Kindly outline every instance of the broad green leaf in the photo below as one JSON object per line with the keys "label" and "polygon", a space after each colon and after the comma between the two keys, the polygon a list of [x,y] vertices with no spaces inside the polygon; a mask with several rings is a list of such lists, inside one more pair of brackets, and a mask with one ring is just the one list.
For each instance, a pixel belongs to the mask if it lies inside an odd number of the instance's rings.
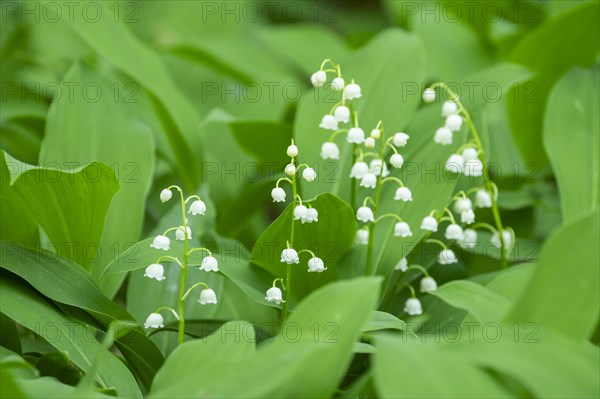
{"label": "broad green leaf", "polygon": [[572,66],[591,66],[596,64],[600,48],[600,39],[598,35],[590,34],[590,27],[599,26],[600,12],[598,2],[590,2],[574,8],[551,19],[537,28],[530,34],[523,38],[514,49],[510,57],[511,62],[523,64],[532,70],[537,75],[528,82],[516,88],[517,92],[509,95],[508,107],[513,135],[527,161],[535,162],[542,168],[548,161],[545,153],[540,148],[543,118],[549,94],[554,83]]}
{"label": "broad green leaf", "polygon": [[600,83],[598,67],[589,70],[573,69],[557,82],[550,94],[545,114],[543,138],[545,148],[549,156],[552,167],[557,178],[561,200],[562,212],[566,224],[598,208],[600,203],[600,122],[596,116],[600,105],[600,95],[597,89]]}
{"label": "broad green leaf", "polygon": [[[290,125],[278,122],[266,121],[239,121],[230,124],[231,131],[238,144],[247,152],[253,156],[260,162],[267,162],[275,167],[271,172],[283,170],[285,164],[290,162],[286,154],[286,150],[290,143],[292,136],[292,129]],[[268,141],[269,145],[265,145]]]}
{"label": "broad green leaf", "polygon": [[60,313],[42,297],[31,289],[9,278],[5,274],[0,281],[0,295],[3,305],[3,312],[13,319],[35,331],[36,326],[52,326],[52,333],[49,329],[37,331],[58,350],[68,352],[69,356],[78,367],[85,371],[89,371],[95,358],[102,353],[107,352],[104,361],[99,365],[97,380],[102,387],[107,388],[114,387],[119,395],[142,398],[141,393],[135,379],[125,365],[113,355],[108,353],[102,345],[94,339],[90,339],[85,327],[76,321]]}
{"label": "broad green leaf", "polygon": [[406,323],[395,316],[389,313],[380,311],[373,311],[372,318],[364,330],[366,332],[382,330],[388,329],[401,330],[406,330]]}
{"label": "broad green leaf", "polygon": [[[80,267],[65,259],[48,252],[40,252],[20,247],[12,243],[2,242],[0,247],[3,255],[3,261],[0,267],[10,271],[24,279],[42,294],[57,302],[82,309],[90,313],[107,329],[112,322],[118,320],[127,320],[132,321],[133,317],[124,310],[102,294],[94,280]],[[140,328],[131,331],[115,343],[134,369],[143,383],[149,386],[152,378],[164,360],[154,344],[148,339]]]}
{"label": "broad green leaf", "polygon": [[[295,220],[293,247],[298,251],[305,249],[310,250],[323,260],[328,269],[321,273],[308,273],[307,262],[312,256],[307,253],[300,254],[301,260],[300,264],[292,266],[292,280],[294,296],[300,298],[317,288],[336,279],[339,266],[338,261],[350,246],[357,230],[353,210],[336,196],[327,193],[317,196],[314,200],[304,201],[319,212],[318,222],[308,223],[301,223]],[[280,262],[281,251],[286,247],[286,241],[290,240],[291,228],[293,217],[292,203],[285,210],[265,231],[258,239],[252,251],[252,262],[260,266],[277,277],[286,277],[286,265]]]}
{"label": "broad green leaf", "polygon": [[74,168],[67,172],[52,168],[37,167],[24,164],[12,158],[2,151],[0,155],[0,163],[5,164],[1,171],[9,174],[1,176],[2,181],[10,181],[10,186],[2,190],[3,206],[26,210],[45,232],[49,239],[49,247],[54,249],[59,255],[69,258],[88,270],[97,255],[98,244],[102,234],[105,219],[111,200],[120,187],[113,170],[105,164],[94,162],[85,166]]}
{"label": "broad green leaf", "polygon": [[0,346],[17,353],[22,353],[22,348],[21,341],[17,327],[16,323],[11,319],[4,314],[5,313],[0,312],[0,322],[2,327],[0,335]]}
{"label": "broad green leaf", "polygon": [[373,364],[374,381],[376,389],[380,397],[401,398],[490,398],[512,397],[493,378],[482,370],[471,364],[458,353],[450,355],[439,350],[437,346],[429,343],[422,343],[417,339],[394,337],[382,334],[376,336],[375,344],[376,348]]}
{"label": "broad green leaf", "polygon": [[594,250],[599,242],[599,212],[597,211],[561,228],[548,239],[541,253],[540,264],[524,294],[517,300],[508,319],[520,322],[531,322],[557,331],[576,341],[588,339],[597,325],[600,312],[600,299],[597,294],[600,290],[600,271],[598,267],[600,263],[598,251]]}
{"label": "broad green leaf", "polygon": [[81,372],[73,366],[66,352],[51,352],[45,354],[36,362],[35,366],[39,371],[41,376],[51,376],[68,385],[76,385],[81,377]]}
{"label": "broad green leaf", "polygon": [[480,285],[466,280],[457,280],[443,285],[435,291],[431,293],[444,301],[454,307],[468,311],[472,315],[481,323],[498,322],[504,317],[510,308],[511,302]]}

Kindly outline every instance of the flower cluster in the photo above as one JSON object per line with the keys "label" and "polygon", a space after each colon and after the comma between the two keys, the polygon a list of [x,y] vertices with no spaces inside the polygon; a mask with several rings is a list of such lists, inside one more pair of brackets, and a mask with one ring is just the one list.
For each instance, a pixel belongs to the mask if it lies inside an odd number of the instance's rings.
{"label": "flower cluster", "polygon": [[[182,224],[168,229],[160,235],[156,236],[150,246],[155,249],[169,252],[171,244],[168,234],[174,232],[175,240],[183,241],[183,255],[181,259],[170,255],[161,256],[153,263],[146,267],[144,276],[159,281],[166,280],[164,267],[162,262],[174,263],[182,269],[182,275],[180,283],[180,294],[178,299],[179,307],[179,313],[168,307],[162,307],[149,315],[144,325],[147,328],[160,328],[164,326],[164,320],[159,310],[165,309],[170,310],[179,323],[179,330],[180,344],[183,339],[184,324],[183,303],[192,290],[199,286],[204,287],[198,296],[198,301],[201,305],[218,303],[216,293],[204,282],[196,283],[183,294],[186,283],[186,273],[188,266],[197,266],[201,271],[212,272],[218,272],[218,262],[209,249],[199,247],[190,249],[189,242],[192,237],[192,230],[188,225],[188,221],[185,212],[192,215],[205,215],[207,209],[206,205],[199,196],[195,195],[185,198],[182,189],[177,186],[171,186],[161,191],[160,196],[161,202],[166,203],[172,198],[174,189],[179,192],[181,201],[182,219]],[[207,253],[202,259],[200,264],[189,264],[189,259],[192,254],[201,251]]]}

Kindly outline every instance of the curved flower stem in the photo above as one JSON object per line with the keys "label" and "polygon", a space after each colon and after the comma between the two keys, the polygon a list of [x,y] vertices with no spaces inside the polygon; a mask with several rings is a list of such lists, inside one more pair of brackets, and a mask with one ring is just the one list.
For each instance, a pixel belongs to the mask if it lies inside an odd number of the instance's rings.
{"label": "curved flower stem", "polygon": [[389,213],[380,216],[376,219],[374,223],[378,223],[381,220],[385,218],[394,218],[398,220],[399,222],[403,222],[403,220],[400,216],[396,214]]}
{"label": "curved flower stem", "polygon": [[180,262],[178,258],[171,256],[162,256],[157,259],[156,263],[161,263],[161,261],[166,260],[168,260],[176,263],[182,268],[183,266],[181,262]]}
{"label": "curved flower stem", "polygon": [[448,249],[447,248],[446,244],[439,240],[435,239],[427,239],[423,242],[428,243],[432,243],[436,244],[440,246],[444,249]]}
{"label": "curved flower stem", "polygon": [[[443,213],[444,213],[448,215],[448,219],[452,224],[456,224],[455,218],[454,217],[451,211],[447,208],[445,208]],[[444,217],[442,217],[442,220],[444,220]]]}
{"label": "curved flower stem", "polygon": [[416,294],[414,289],[411,284],[406,284],[406,285],[409,289],[411,292],[411,296],[412,298],[416,298]]}
{"label": "curved flower stem", "polygon": [[298,255],[304,252],[307,252],[311,254],[313,258],[316,257],[315,253],[312,251],[308,249],[304,249],[299,251],[298,250]]}
{"label": "curved flower stem", "polygon": [[479,228],[482,228],[487,230],[494,234],[498,233],[498,231],[492,226],[487,223],[481,222],[480,222],[472,225],[471,228],[475,230]]}
{"label": "curved flower stem", "polygon": [[382,180],[382,184],[387,182],[389,181],[393,181],[397,182],[400,186],[400,187],[404,187],[405,186],[401,179],[400,179],[396,177],[390,176],[391,177],[387,177]]}
{"label": "curved flower stem", "polygon": [[160,306],[162,307],[157,308],[154,313],[160,313],[161,310],[168,310],[173,314],[176,319],[176,320],[180,320],[180,317],[174,309],[170,307],[164,306]]}
{"label": "curved flower stem", "polygon": [[209,249],[201,247],[196,247],[198,248],[194,248],[188,251],[187,254],[188,256],[195,252],[200,251],[204,251],[209,255],[207,256],[212,256],[212,252]]}
{"label": "curved flower stem", "polygon": [[201,197],[197,195],[193,195],[189,196],[189,197],[185,199],[184,203],[187,204],[191,199],[195,199],[199,201],[201,201]]}
{"label": "curved flower stem", "polygon": [[343,133],[347,133],[348,131],[348,129],[339,129],[335,131],[330,135],[328,142],[333,142],[335,137],[340,134]]}
{"label": "curved flower stem", "polygon": [[[372,275],[377,270],[373,270],[373,251],[374,243],[375,223],[371,223],[369,226],[369,234],[366,265],[365,270],[365,275],[368,276]],[[380,201],[383,176],[385,169],[385,145],[381,145],[380,156],[381,163],[380,172],[377,180],[375,200],[373,206],[373,214],[376,215]],[[381,130],[381,142],[385,144],[385,130],[382,126]],[[380,120],[377,126],[378,128],[382,124]]]}
{"label": "curved flower stem", "polygon": [[207,289],[209,289],[209,287],[206,283],[202,282],[198,282],[188,289],[183,296],[182,299],[182,300],[186,301],[185,300],[194,288],[198,287],[199,286],[203,286]]}
{"label": "curved flower stem", "polygon": [[[470,130],[479,154],[479,158],[484,166],[483,174],[486,184],[486,186],[490,192],[493,192],[493,188],[494,184],[490,178],[488,169],[485,167],[486,163],[485,153],[479,136],[469,112],[464,107],[460,101],[458,95],[451,90],[445,83],[439,82],[432,85],[430,88],[434,89],[438,87],[443,89],[448,94],[449,98],[457,104],[459,112],[463,114],[465,120]],[[500,232],[504,231],[497,202],[497,198],[492,197],[492,211],[497,230]],[[502,268],[508,267],[507,250],[502,234],[499,234],[499,239],[501,246],[501,262]]]}
{"label": "curved flower stem", "polygon": [[281,181],[286,181],[290,183],[291,184],[292,184],[292,180],[290,180],[290,179],[286,177],[281,177],[283,178],[278,179],[276,183],[276,187],[279,188],[279,185]]}
{"label": "curved flower stem", "polygon": [[[169,232],[174,231],[179,229],[179,227],[171,227],[164,231],[162,235],[165,236],[169,233]],[[184,230],[187,232],[187,229]]]}
{"label": "curved flower stem", "polygon": [[273,282],[272,287],[276,287],[278,281],[279,281],[281,285],[283,290],[287,289],[285,287],[283,278],[277,278],[273,280]]}
{"label": "curved flower stem", "polygon": [[428,273],[427,269],[420,265],[414,264],[409,266],[408,266],[407,270],[414,269],[418,270],[422,272],[423,272],[424,276],[429,277],[429,273]]}

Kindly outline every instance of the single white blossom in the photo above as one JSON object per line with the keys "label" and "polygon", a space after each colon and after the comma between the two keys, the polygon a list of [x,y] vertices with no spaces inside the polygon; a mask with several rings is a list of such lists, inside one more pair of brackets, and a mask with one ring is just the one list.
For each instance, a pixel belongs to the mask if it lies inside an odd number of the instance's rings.
{"label": "single white blossom", "polygon": [[316,172],[313,168],[309,167],[308,167],[303,170],[302,177],[308,182],[313,182],[316,178]]}
{"label": "single white blossom", "polygon": [[381,161],[383,160],[379,159],[373,159],[370,163],[370,168],[377,177],[381,174],[382,164],[383,164],[383,177],[387,177],[390,173],[388,169],[386,164]]}
{"label": "single white blossom", "polygon": [[350,111],[348,107],[341,105],[335,108],[334,115],[335,119],[339,122],[346,123],[350,121]]}
{"label": "single white blossom", "polygon": [[393,137],[393,142],[394,146],[398,147],[402,147],[406,146],[408,141],[410,137],[408,134],[401,132],[397,132]]}
{"label": "single white blossom", "polygon": [[358,208],[356,215],[357,219],[358,220],[366,223],[367,222],[374,222],[374,215],[372,209],[366,206],[361,206],[363,207]]}
{"label": "single white blossom", "polygon": [[317,257],[314,257],[308,260],[308,272],[318,272],[318,273],[322,272],[327,269],[324,264],[323,260]]}
{"label": "single white blossom", "polygon": [[445,235],[446,239],[451,240],[455,240],[459,241],[463,239],[464,235],[463,230],[461,226],[457,224],[451,224],[446,227]]}
{"label": "single white blossom", "polygon": [[306,206],[302,205],[297,205],[294,209],[293,213],[294,215],[294,220],[304,220],[307,216],[308,209]]}
{"label": "single white blossom", "polygon": [[289,176],[294,176],[296,173],[296,166],[292,163],[288,163],[290,164],[287,164],[284,170],[285,174]]}
{"label": "single white blossom", "polygon": [[364,245],[368,244],[369,236],[369,230],[365,229],[358,229],[355,238],[355,243]]}
{"label": "single white blossom", "polygon": [[358,127],[354,127],[349,129],[347,136],[347,142],[350,143],[362,144],[365,140],[365,134],[363,130]]}
{"label": "single white blossom", "polygon": [[147,328],[163,328],[164,326],[164,320],[162,316],[158,313],[151,313],[147,318],[145,324],[144,322],[144,327]]}
{"label": "single white blossom", "polygon": [[396,270],[400,270],[404,272],[406,272],[408,269],[408,262],[406,258],[407,257],[404,257],[400,259],[400,261],[396,264],[395,269]]}
{"label": "single white blossom", "polygon": [[448,159],[446,162],[445,166],[445,170],[449,171],[450,172],[458,174],[462,173],[464,165],[464,158],[460,155],[456,154],[452,154]]}
{"label": "single white blossom", "polygon": [[334,78],[331,84],[332,89],[336,91],[342,91],[345,85],[344,79],[340,77],[335,77],[337,78]]}
{"label": "single white blossom", "polygon": [[170,241],[168,237],[161,235],[157,235],[154,239],[151,245],[150,245],[152,248],[165,250],[165,251],[170,249]]}
{"label": "single white blossom", "polygon": [[188,212],[192,214],[192,215],[196,215],[200,214],[201,215],[205,215],[206,211],[206,205],[203,201],[199,200],[195,200],[190,206]]}
{"label": "single white blossom", "polygon": [[442,265],[453,264],[458,262],[458,260],[454,252],[450,249],[443,249],[438,255],[438,262]]}
{"label": "single white blossom", "polygon": [[468,210],[472,210],[472,204],[471,200],[467,197],[460,197],[455,200],[454,205],[454,209],[457,213],[461,213],[466,211]]}
{"label": "single white blossom", "polygon": [[445,123],[445,127],[449,129],[454,132],[458,131],[460,130],[462,126],[463,120],[461,116],[454,114],[450,114],[452,115],[447,116]]}
{"label": "single white blossom", "polygon": [[217,304],[217,299],[216,294],[212,289],[208,288],[209,289],[203,289],[200,293],[198,301],[201,305],[210,304]]}
{"label": "single white blossom", "polygon": [[361,97],[362,96],[361,89],[359,85],[355,83],[351,83],[346,86],[344,91],[344,95],[345,99],[350,100],[356,99]]}
{"label": "single white blossom", "polygon": [[461,212],[461,222],[469,225],[470,224],[474,223],[475,219],[475,214],[473,210],[471,209]]}
{"label": "single white blossom", "polygon": [[478,176],[482,176],[483,170],[483,166],[482,162],[478,159],[477,159],[465,162],[464,168],[464,172],[465,176],[472,176],[476,177]]}
{"label": "single white blossom", "polygon": [[381,131],[378,129],[376,128],[371,131],[370,136],[371,137],[374,139],[379,139],[381,136]]}
{"label": "single white blossom", "polygon": [[374,138],[370,137],[368,137],[367,139],[366,137],[364,144],[366,148],[374,148],[376,143]]}
{"label": "single white blossom", "polygon": [[361,187],[372,188],[376,188],[377,181],[377,177],[372,173],[366,173],[361,180],[360,185]]}
{"label": "single white blossom", "polygon": [[298,148],[297,146],[292,144],[293,145],[288,146],[287,151],[287,155],[292,158],[297,156],[298,154]]}
{"label": "single white blossom", "polygon": [[164,268],[161,264],[157,263],[148,266],[145,270],[144,277],[147,277],[152,279],[156,279],[157,281],[161,281],[165,279],[164,274]]}
{"label": "single white blossom", "polygon": [[476,192],[475,203],[475,205],[479,208],[491,208],[492,206],[492,198],[490,194],[487,190],[483,189],[481,189]]}
{"label": "single white blossom", "polygon": [[442,106],[442,115],[443,117],[447,117],[450,115],[456,114],[458,110],[458,107],[455,101],[445,101]]}
{"label": "single white blossom", "polygon": [[334,130],[332,131],[338,130],[338,120],[332,115],[328,114],[323,116],[321,123],[320,122],[319,127],[328,130]]}
{"label": "single white blossom", "polygon": [[338,160],[340,155],[340,151],[338,147],[335,143],[331,142],[325,142],[322,146],[320,156],[324,159],[333,159]]}
{"label": "single white blossom", "polygon": [[[510,250],[512,247],[514,243],[513,242],[513,236],[510,230],[507,229],[503,230],[502,235],[504,242],[506,248]],[[496,247],[500,249],[501,245],[499,234],[496,231],[491,238],[490,243]]]}
{"label": "single white blossom", "polygon": [[452,132],[449,128],[445,127],[440,127],[442,128],[437,129],[434,136],[434,142],[438,144],[444,145],[448,145],[452,144],[453,137],[453,133]]}
{"label": "single white blossom", "polygon": [[421,302],[416,298],[408,298],[405,304],[404,311],[408,314],[412,316],[416,315],[420,315],[423,313],[422,308]]}
{"label": "single white blossom", "polygon": [[395,152],[390,158],[390,163],[393,167],[398,169],[402,167],[404,162],[404,160],[401,154],[396,154]]}
{"label": "single white blossom", "polygon": [[421,225],[421,229],[424,230],[429,231],[436,232],[438,228],[438,224],[436,219],[434,217],[430,216],[426,216],[422,221]]}
{"label": "single white blossom", "polygon": [[212,256],[206,256],[202,261],[199,269],[205,271],[209,272],[212,271],[216,272],[219,270],[218,267],[218,262],[216,258]]}
{"label": "single white blossom", "polygon": [[459,242],[460,246],[464,248],[474,248],[477,244],[478,233],[473,229],[465,229],[464,232],[464,236],[463,240]]}
{"label": "single white blossom", "polygon": [[405,202],[409,202],[412,201],[412,192],[406,187],[399,187],[396,191],[395,193],[394,200],[400,200]]}
{"label": "single white blossom", "polygon": [[273,302],[279,305],[283,302],[285,302],[282,297],[283,297],[281,289],[277,287],[272,287],[267,290],[265,299],[269,302]]}
{"label": "single white blossom", "polygon": [[273,202],[285,202],[286,197],[286,193],[283,189],[279,187],[276,187],[272,189],[271,193],[272,199],[273,197]]}
{"label": "single white blossom", "polygon": [[436,97],[436,92],[434,89],[428,88],[424,90],[422,97],[424,102],[427,103],[431,103],[435,101]]}
{"label": "single white blossom", "polygon": [[405,222],[399,222],[395,224],[394,229],[394,236],[396,236],[404,238],[412,236],[412,231],[411,233],[410,226]]}
{"label": "single white blossom", "polygon": [[314,222],[318,222],[318,213],[317,209],[313,208],[308,208],[307,210],[307,214],[303,222],[310,223]]}
{"label": "single white blossom", "polygon": [[432,277],[428,276],[425,277],[420,280],[420,291],[423,293],[432,292],[436,290],[437,290],[437,282]]}
{"label": "single white blossom", "polygon": [[358,179],[362,179],[369,171],[369,167],[365,162],[359,161],[354,164],[351,169],[350,176],[352,178]]}
{"label": "single white blossom", "polygon": [[288,264],[298,264],[299,262],[299,257],[297,251],[291,248],[287,248],[283,250],[281,254],[281,258],[280,262]]}
{"label": "single white blossom", "polygon": [[469,148],[464,149],[461,154],[465,162],[470,161],[477,159],[478,159],[478,152],[475,148],[471,147],[467,147]]}
{"label": "single white blossom", "polygon": [[168,189],[163,189],[160,194],[160,199],[162,203],[164,203],[168,201],[172,198],[172,192]]}
{"label": "single white blossom", "polygon": [[320,87],[326,82],[327,78],[326,74],[324,71],[320,70],[311,75],[311,82],[314,87]]}
{"label": "single white blossom", "polygon": [[192,232],[189,226],[186,226],[186,229],[184,232],[183,226],[180,226],[175,232],[175,239],[178,240],[182,241],[185,240],[186,236],[185,232],[186,230],[187,231],[187,238],[190,239],[192,238]]}

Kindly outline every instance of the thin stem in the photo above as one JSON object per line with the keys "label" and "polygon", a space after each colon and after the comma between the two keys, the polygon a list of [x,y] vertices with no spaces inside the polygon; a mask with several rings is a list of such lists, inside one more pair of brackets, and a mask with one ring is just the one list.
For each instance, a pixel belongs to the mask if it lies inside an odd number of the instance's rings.
{"label": "thin stem", "polygon": [[413,285],[407,284],[408,289],[409,288],[411,292],[411,296],[412,298],[416,298],[416,294],[414,288],[411,286]]}
{"label": "thin stem", "polygon": [[279,185],[281,181],[286,181],[290,183],[291,185],[292,183],[292,182],[289,178],[285,177],[281,177],[283,178],[278,179],[276,183],[276,187],[279,188]]}
{"label": "thin stem", "polygon": [[[367,261],[365,271],[366,276],[372,275],[377,270],[374,270],[372,265],[373,261],[374,239],[376,223],[371,223],[369,226],[369,235],[367,253]],[[376,189],[376,193],[373,210],[373,214],[376,215],[379,205],[381,195],[381,191],[383,179],[383,175],[385,170],[385,163],[384,159],[385,153],[385,145],[381,145],[380,158],[381,162],[380,171],[377,181]],[[381,131],[381,138],[382,142],[385,142],[385,130],[382,126]],[[379,122],[378,127],[380,126],[381,122]]]}
{"label": "thin stem", "polygon": [[162,306],[158,308],[157,308],[154,313],[160,313],[161,310],[168,310],[173,314],[176,319],[176,320],[180,320],[180,318],[176,311],[172,308],[167,306]]}
{"label": "thin stem", "polygon": [[209,289],[209,287],[206,283],[202,282],[199,282],[195,284],[186,291],[182,298],[182,300],[185,300],[191,292],[194,289],[199,286],[203,286],[207,289]]}
{"label": "thin stem", "polygon": [[[281,324],[284,325],[287,318],[288,312],[288,304],[290,299],[291,291],[291,264],[286,264],[285,295],[285,300],[282,311],[281,320]],[[292,209],[295,209],[296,205],[296,200],[298,196],[297,191],[296,177],[295,174],[292,178],[293,200],[293,205]],[[293,245],[294,240],[295,224],[295,220],[292,214],[290,239],[288,243],[288,247]]]}
{"label": "thin stem", "polygon": [[176,263],[181,267],[183,267],[180,261],[176,257],[170,256],[162,256],[157,259],[156,263],[160,263],[164,260],[169,260]]}
{"label": "thin stem", "polygon": [[185,198],[185,204],[187,204],[191,199],[195,199],[199,201],[201,201],[201,198],[197,195],[193,195],[189,196],[186,200]]}
{"label": "thin stem", "polygon": [[391,177],[386,177],[386,178],[382,180],[382,184],[389,181],[393,181],[397,182],[400,186],[400,187],[404,187],[404,184],[401,179],[400,179],[396,177],[390,176]]}
{"label": "thin stem", "polygon": [[427,269],[420,265],[414,264],[409,266],[408,266],[407,270],[414,269],[422,271],[425,276],[428,277],[429,277],[429,273],[428,273]]}
{"label": "thin stem", "polygon": [[398,152],[395,146],[390,143],[386,143],[385,146],[386,147],[390,147],[396,155],[397,153],[398,155]]}
{"label": "thin stem", "polygon": [[366,206],[367,202],[369,202],[369,201],[374,205],[375,205],[375,201],[369,196],[368,196],[364,198],[362,206]]}
{"label": "thin stem", "polygon": [[482,228],[487,230],[494,234],[498,233],[498,231],[492,226],[487,223],[481,222],[477,223],[476,223],[470,227],[475,230],[479,228]]}
{"label": "thin stem", "polygon": [[432,243],[436,244],[440,246],[444,249],[448,249],[447,248],[446,244],[441,241],[437,239],[428,239],[423,242],[428,243]]}
{"label": "thin stem", "polygon": [[385,218],[394,218],[398,220],[399,222],[403,222],[403,220],[400,216],[396,214],[389,213],[380,216],[376,219],[374,223],[378,223],[381,220]]}
{"label": "thin stem", "polygon": [[276,287],[277,282],[279,281],[281,283],[282,289],[286,289],[285,287],[283,278],[275,278],[273,282],[272,287]]}
{"label": "thin stem", "polygon": [[[169,233],[169,232],[174,231],[179,229],[179,227],[171,227],[164,231],[162,235],[165,236]],[[187,236],[187,229],[185,229],[186,233]]]}
{"label": "thin stem", "polygon": [[212,252],[211,251],[207,249],[202,247],[197,247],[199,248],[194,248],[188,251],[187,254],[188,256],[195,252],[199,251],[203,251],[207,252],[208,256],[212,256]]}
{"label": "thin stem", "polygon": [[[455,219],[451,211],[447,208],[445,208],[444,211],[448,216],[449,217],[449,221],[453,224],[457,224],[456,223]],[[444,220],[444,218],[441,219]]]}
{"label": "thin stem", "polygon": [[189,238],[187,231],[187,219],[185,215],[185,201],[182,190],[180,188],[181,206],[181,212],[184,235],[184,246],[182,270],[180,283],[178,300],[179,320],[178,345],[182,344],[184,340],[185,326],[184,305],[184,301],[183,297],[186,284],[188,257]]}
{"label": "thin stem", "polygon": [[348,129],[339,129],[332,133],[328,140],[329,142],[333,142],[334,138],[338,135],[342,133],[347,133],[348,131]]}
{"label": "thin stem", "polygon": [[308,249],[304,249],[299,251],[298,250],[298,254],[300,254],[304,252],[307,252],[311,254],[313,256],[311,257],[316,257],[315,253],[312,251]]}

